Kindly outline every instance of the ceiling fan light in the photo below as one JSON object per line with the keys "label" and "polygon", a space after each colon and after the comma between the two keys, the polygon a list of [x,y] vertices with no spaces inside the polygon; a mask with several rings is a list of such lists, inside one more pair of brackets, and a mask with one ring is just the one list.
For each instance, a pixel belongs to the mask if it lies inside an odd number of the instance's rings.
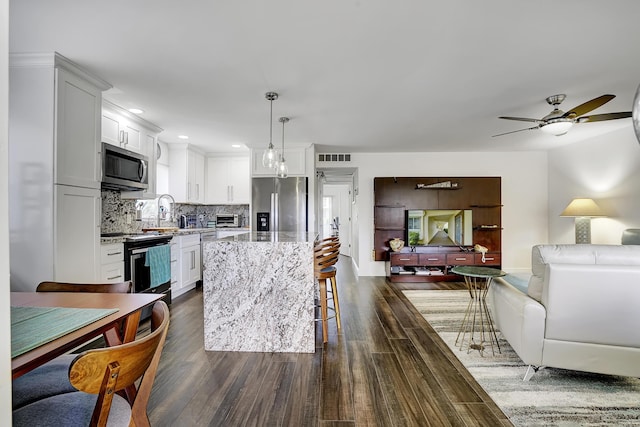
{"label": "ceiling fan light", "polygon": [[558,136],[566,134],[573,125],[573,122],[569,121],[555,121],[557,122],[552,122],[545,125],[541,127],[541,130],[546,133],[553,135]]}

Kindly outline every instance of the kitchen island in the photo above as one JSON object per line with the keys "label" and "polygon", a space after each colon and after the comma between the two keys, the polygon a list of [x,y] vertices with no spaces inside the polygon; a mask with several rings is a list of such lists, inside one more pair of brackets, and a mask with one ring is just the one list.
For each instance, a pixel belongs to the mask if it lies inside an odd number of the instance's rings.
{"label": "kitchen island", "polygon": [[313,250],[315,234],[290,232],[252,232],[220,239],[205,238],[202,244],[203,252],[204,350],[215,351],[280,352],[311,353],[315,351],[314,301],[315,293],[313,266]]}

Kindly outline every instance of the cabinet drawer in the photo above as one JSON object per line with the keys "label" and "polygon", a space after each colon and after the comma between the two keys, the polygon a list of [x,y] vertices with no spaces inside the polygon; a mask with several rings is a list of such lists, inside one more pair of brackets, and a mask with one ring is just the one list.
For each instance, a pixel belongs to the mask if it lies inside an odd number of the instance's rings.
{"label": "cabinet drawer", "polygon": [[476,254],[470,253],[452,253],[450,254],[446,254],[447,265],[471,265],[475,264],[475,260],[474,255]]}
{"label": "cabinet drawer", "polygon": [[476,253],[475,256],[475,264],[480,265],[500,265],[501,263],[501,254],[499,253],[486,253],[485,256],[485,261],[483,264],[482,258],[482,254],[480,253]]}
{"label": "cabinet drawer", "polygon": [[108,264],[124,260],[124,245],[121,243],[115,243],[111,244],[107,244],[101,245],[101,265]]}
{"label": "cabinet drawer", "polygon": [[445,254],[433,253],[435,254],[419,254],[419,265],[446,265],[446,258]]}
{"label": "cabinet drawer", "polygon": [[390,259],[392,265],[418,265],[418,254],[415,253],[411,254],[391,254]]}
{"label": "cabinet drawer", "polygon": [[101,266],[101,282],[113,283],[122,282],[125,280],[124,273],[124,262],[114,262],[116,263],[105,264]]}
{"label": "cabinet drawer", "polygon": [[184,248],[200,244],[200,234],[189,234],[191,235],[186,235],[180,236],[180,248]]}

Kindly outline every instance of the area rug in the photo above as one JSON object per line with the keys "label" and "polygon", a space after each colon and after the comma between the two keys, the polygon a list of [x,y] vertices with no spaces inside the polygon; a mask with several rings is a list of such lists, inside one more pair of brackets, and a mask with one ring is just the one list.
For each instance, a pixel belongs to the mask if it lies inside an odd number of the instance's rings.
{"label": "area rug", "polygon": [[430,290],[409,290],[403,292],[408,299],[434,329],[481,386],[516,426],[640,426],[640,379],[596,374],[551,368],[540,369],[528,382],[522,381],[527,368],[506,341],[498,334],[501,353],[492,357],[490,349],[482,358],[478,351],[459,350],[454,344],[469,298],[468,291]]}

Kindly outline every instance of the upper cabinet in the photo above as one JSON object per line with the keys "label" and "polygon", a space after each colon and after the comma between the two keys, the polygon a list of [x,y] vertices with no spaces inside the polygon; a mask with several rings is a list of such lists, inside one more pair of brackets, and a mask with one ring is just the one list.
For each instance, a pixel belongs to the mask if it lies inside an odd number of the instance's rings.
{"label": "upper cabinet", "polygon": [[101,140],[106,143],[120,147],[146,156],[149,161],[148,167],[149,187],[146,191],[121,192],[123,198],[151,199],[156,197],[157,143],[158,135],[162,132],[161,128],[104,99],[102,103],[101,126]]}
{"label": "upper cabinet", "polygon": [[170,144],[169,166],[169,192],[174,198],[176,202],[201,204],[205,203],[205,158],[203,154],[187,144]]}
{"label": "upper cabinet", "polygon": [[209,204],[250,204],[250,176],[249,157],[222,157],[207,157],[207,187],[206,202]]}
{"label": "upper cabinet", "polygon": [[[285,161],[288,166],[288,176],[306,176],[306,147],[299,146],[289,147],[285,146]],[[275,175],[275,170],[267,168],[262,165],[262,156],[264,150],[252,149],[251,156],[251,175],[256,177],[273,176]]]}
{"label": "upper cabinet", "polygon": [[11,259],[11,289],[18,291],[32,291],[41,280],[77,281],[95,281],[100,258],[99,249],[101,197],[100,190],[101,182],[100,123],[102,91],[112,86],[57,53],[42,54],[11,54],[9,70],[9,139],[8,184],[9,228]]}

